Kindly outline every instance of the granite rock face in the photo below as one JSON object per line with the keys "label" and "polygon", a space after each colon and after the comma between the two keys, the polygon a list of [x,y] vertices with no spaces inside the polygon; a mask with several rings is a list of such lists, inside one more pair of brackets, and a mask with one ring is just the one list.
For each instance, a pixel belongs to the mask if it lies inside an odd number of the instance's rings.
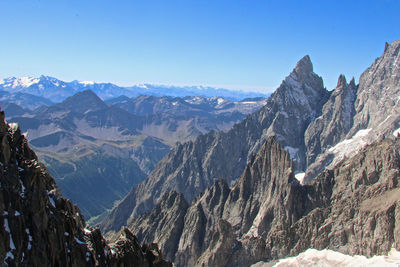
{"label": "granite rock face", "polygon": [[305,133],[305,145],[307,149],[307,166],[314,162],[317,156],[324,152],[328,148],[335,145],[345,138],[353,125],[353,118],[355,114],[354,104],[356,99],[357,87],[353,78],[348,85],[344,76],[345,75],[340,75],[336,88],[333,91],[329,99],[325,104],[322,110],[322,115],[310,124]]}
{"label": "granite rock face", "polygon": [[140,216],[128,226],[130,229],[135,232],[139,240],[146,243],[155,242],[161,244],[160,248],[163,252],[164,259],[165,258],[173,261],[174,259],[176,248],[178,246],[179,238],[182,232],[184,222],[184,218],[189,205],[181,194],[176,193],[175,191],[172,191],[168,194],[164,195],[160,202],[150,213],[145,216]]}
{"label": "granite rock face", "polygon": [[[399,104],[400,86],[400,39],[389,44],[386,43],[383,55],[375,60],[373,64],[362,74],[359,80],[359,86],[357,94],[357,98],[355,104],[356,114],[354,118],[354,124],[349,134],[351,136],[361,129],[372,128],[378,135],[388,136],[392,135],[393,131],[400,127],[400,108]],[[393,130],[393,126],[398,127]]]}
{"label": "granite rock face", "polygon": [[[179,225],[180,237],[174,260],[175,266],[247,266],[261,260],[277,259],[295,255],[309,248],[323,249],[327,248],[351,255],[359,254],[369,256],[388,253],[392,246],[400,250],[400,193],[399,183],[400,175],[400,139],[388,139],[369,145],[355,156],[342,162],[333,170],[326,170],[307,185],[302,185],[295,179],[293,163],[288,152],[284,150],[274,138],[269,138],[256,156],[250,161],[241,177],[230,189],[224,180],[217,180],[213,186],[209,188],[188,208],[184,218],[183,230]],[[161,241],[160,246],[173,247],[176,243],[168,244]],[[161,214],[168,214],[168,209]]]}
{"label": "granite rock face", "polygon": [[254,156],[269,136],[274,136],[290,153],[292,158],[296,159],[296,168],[302,170],[306,163],[306,150],[304,142],[304,133],[310,123],[321,114],[322,107],[329,97],[329,92],[324,88],[322,79],[313,72],[313,67],[309,56],[305,56],[298,63],[292,72],[271,96],[264,107],[251,115],[227,132],[212,132],[200,136],[193,141],[178,145],[160,161],[144,182],[135,187],[121,202],[100,225],[103,230],[107,231],[112,230],[117,231],[136,217],[151,210],[160,200],[162,196],[172,189],[184,195],[185,199],[190,202],[218,179],[223,179],[229,183],[240,176],[250,158]]}
{"label": "granite rock face", "polygon": [[[326,104],[324,108],[323,115],[310,125],[306,132],[306,143],[310,145],[307,150],[309,162],[305,177],[305,181],[310,181],[321,171],[326,168],[334,168],[335,165],[346,157],[352,157],[366,145],[394,135],[397,136],[400,126],[400,108],[399,104],[400,86],[400,39],[389,44],[386,43],[384,52],[360,77],[355,99],[354,103],[350,105],[354,88],[351,82],[346,86],[339,86],[344,83],[339,80],[336,92],[344,104],[340,110],[336,109],[336,100],[333,104]],[[322,128],[331,125],[339,125],[343,122],[343,127],[337,128],[338,132],[334,139],[329,135],[330,128]],[[330,116],[328,111],[331,109],[335,116]],[[321,136],[317,137],[319,132],[321,132]],[[347,128],[350,123],[351,125],[350,129]],[[344,97],[347,90],[347,97]],[[318,155],[319,150],[322,152]]]}
{"label": "granite rock face", "polygon": [[4,112],[0,112],[0,209],[0,257],[2,264],[10,266],[173,266],[164,260],[156,245],[140,245],[136,237],[129,230],[124,230],[122,236],[114,243],[107,243],[98,229],[94,229],[87,226],[77,206],[73,205],[71,201],[63,198],[54,180],[43,165],[39,163],[36,155],[29,147],[17,124],[7,124],[4,120]]}

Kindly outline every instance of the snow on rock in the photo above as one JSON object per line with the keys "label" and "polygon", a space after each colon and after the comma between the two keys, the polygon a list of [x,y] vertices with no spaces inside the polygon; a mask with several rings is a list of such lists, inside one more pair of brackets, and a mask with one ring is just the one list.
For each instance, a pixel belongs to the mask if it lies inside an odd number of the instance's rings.
{"label": "snow on rock", "polygon": [[18,79],[15,79],[12,86],[14,87],[18,87],[20,86],[24,87],[28,87],[39,82],[40,80],[38,78],[26,77],[22,77]]}
{"label": "snow on rock", "polygon": [[304,182],[305,173],[303,172],[295,174],[295,178],[301,183],[299,184],[303,184]]}
{"label": "snow on rock", "polygon": [[96,83],[92,81],[80,81],[79,84],[81,84],[85,86],[92,85],[93,85]]}
{"label": "snow on rock", "polygon": [[[274,266],[275,267],[303,266],[306,267],[317,266],[332,267],[336,266],[357,267],[367,266],[398,267],[400,263],[400,253],[393,248],[392,249],[387,256],[375,256],[371,258],[367,258],[364,256],[351,256],[330,250],[326,249],[321,251],[314,249],[309,249],[302,253],[297,256],[279,260]],[[268,263],[264,262],[259,262],[250,266],[253,267],[261,267],[272,266]]]}
{"label": "snow on rock", "polygon": [[367,135],[371,132],[371,128],[368,129],[360,130],[352,137],[353,138],[347,139],[337,144],[333,147],[329,149],[329,152],[335,154],[335,162],[341,161],[344,157],[348,157],[358,152],[359,151],[368,144]]}
{"label": "snow on rock", "polygon": [[396,129],[393,133],[393,136],[397,137],[400,133],[400,128]]}
{"label": "snow on rock", "polygon": [[12,132],[13,132],[17,131],[19,127],[18,123],[9,123],[10,128]]}
{"label": "snow on rock", "polygon": [[11,249],[12,250],[16,248],[14,243],[13,240],[10,230],[8,220],[6,217],[4,220],[4,225],[6,232],[8,232],[9,233],[10,241],[9,245]]}

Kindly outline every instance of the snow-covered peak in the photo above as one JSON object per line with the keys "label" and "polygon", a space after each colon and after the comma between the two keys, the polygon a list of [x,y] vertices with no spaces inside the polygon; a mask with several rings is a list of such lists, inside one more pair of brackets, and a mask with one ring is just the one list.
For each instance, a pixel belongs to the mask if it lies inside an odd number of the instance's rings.
{"label": "snow-covered peak", "polygon": [[136,87],[144,89],[148,89],[148,88],[147,84],[141,83],[137,83],[137,85],[136,83],[134,87]]}
{"label": "snow-covered peak", "polygon": [[12,77],[10,77],[5,79],[0,83],[5,87],[15,88],[20,87],[28,87],[39,82],[40,80],[41,79],[30,77],[22,77],[18,78]]}
{"label": "snow-covered peak", "polygon": [[200,104],[204,102],[204,98],[203,97],[195,96],[193,97],[189,97],[184,100],[186,102],[192,104]]}
{"label": "snow-covered peak", "polygon": [[81,84],[85,86],[93,85],[96,83],[92,81],[79,81],[79,84]]}

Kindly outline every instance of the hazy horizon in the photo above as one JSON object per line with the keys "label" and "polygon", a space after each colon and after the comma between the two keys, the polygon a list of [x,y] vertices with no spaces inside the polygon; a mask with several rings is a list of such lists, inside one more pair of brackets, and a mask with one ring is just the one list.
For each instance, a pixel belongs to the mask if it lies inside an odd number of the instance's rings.
{"label": "hazy horizon", "polygon": [[201,1],[148,1],[144,3],[137,1],[37,1],[16,1],[6,0],[0,2],[1,13],[0,22],[3,26],[3,40],[0,44],[0,78],[47,75],[66,81],[78,80],[83,81],[110,82],[122,86],[128,86],[140,83],[171,85],[198,85],[266,93],[273,91],[290,72],[298,60],[307,54],[311,57],[315,72],[323,78],[327,89],[332,91],[340,74],[345,74],[348,81],[354,76],[358,82],[359,75],[383,52],[385,41],[390,42],[400,38],[400,24],[398,17],[400,2],[395,0],[375,1],[300,1]]}

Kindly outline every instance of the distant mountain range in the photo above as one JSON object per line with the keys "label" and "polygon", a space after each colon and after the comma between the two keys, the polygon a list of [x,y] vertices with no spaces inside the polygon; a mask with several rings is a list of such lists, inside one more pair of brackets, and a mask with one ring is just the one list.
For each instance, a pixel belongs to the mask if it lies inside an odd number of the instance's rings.
{"label": "distant mountain range", "polygon": [[[246,98],[267,97],[268,94],[232,90],[202,86],[172,86],[149,84],[139,84],[127,87],[123,87],[110,83],[97,83],[90,81],[79,81],[65,82],[49,76],[40,76],[39,78],[25,77],[18,78],[12,77],[0,80],[0,100],[4,100],[2,96],[10,94],[20,100],[18,104],[28,109],[32,109],[42,105],[50,105],[62,101],[68,97],[85,90],[91,90],[97,94],[102,100],[107,100],[121,96],[134,97],[141,95],[164,96],[182,97],[189,96],[214,97],[222,97],[234,101],[238,101]],[[29,99],[32,95],[41,98]],[[24,94],[30,94],[25,97]],[[4,96],[9,98],[12,96]],[[24,97],[28,99],[22,100]]]}

